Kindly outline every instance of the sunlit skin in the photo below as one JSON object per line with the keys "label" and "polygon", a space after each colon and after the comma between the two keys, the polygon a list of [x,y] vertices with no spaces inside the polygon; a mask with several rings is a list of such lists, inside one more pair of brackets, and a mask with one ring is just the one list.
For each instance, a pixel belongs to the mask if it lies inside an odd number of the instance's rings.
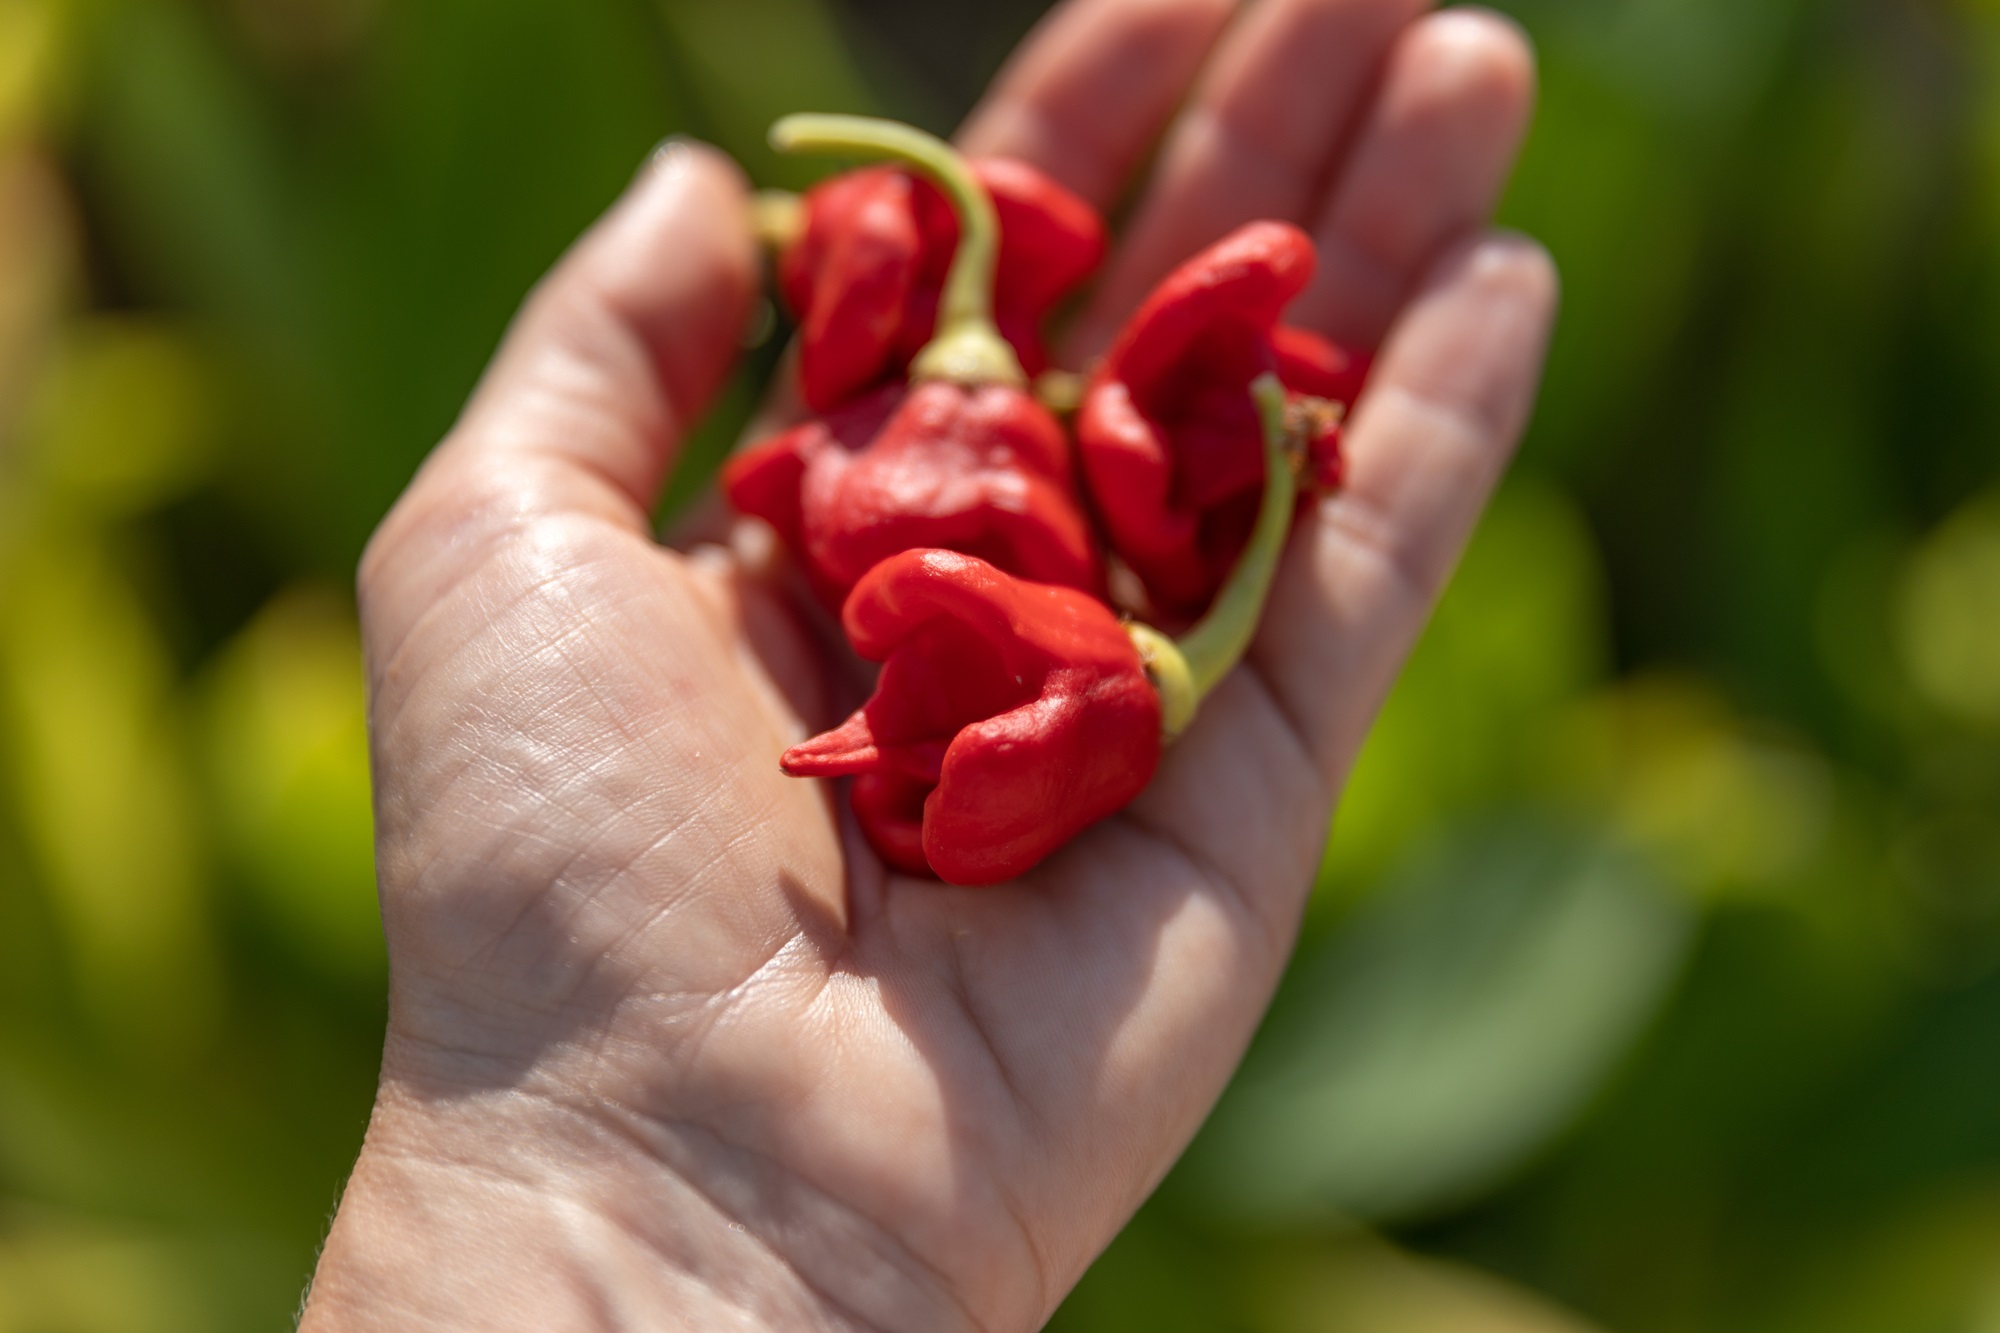
{"label": "sunlit skin", "polygon": [[771,568],[716,545],[675,552],[655,542],[647,516],[685,433],[730,365],[756,281],[744,180],[720,155],[694,146],[666,150],[533,293],[464,414],[376,534],[359,576],[372,705],[382,904],[394,979],[380,1099],[316,1276],[305,1328],[743,1328],[1024,1329],[1039,1325],[1168,1169],[1228,1080],[1285,964],[1344,774],[1512,448],[1532,399],[1556,292],[1551,264],[1533,243],[1483,230],[1529,115],[1532,57],[1514,27],[1476,10],[1429,15],[1417,0],[1266,0],[1234,19],[1222,0],[1070,0],[1029,39],[959,136],[968,151],[1021,155],[1102,206],[1114,201],[1155,142],[1165,146],[1067,353],[1079,365],[1169,266],[1246,219],[1290,218],[1315,234],[1321,274],[1289,319],[1382,354],[1349,428],[1347,485],[1298,524],[1251,657],[1221,685],[1140,800],[1011,886],[964,891],[885,875],[822,784],[782,777],[776,756],[852,703]]}

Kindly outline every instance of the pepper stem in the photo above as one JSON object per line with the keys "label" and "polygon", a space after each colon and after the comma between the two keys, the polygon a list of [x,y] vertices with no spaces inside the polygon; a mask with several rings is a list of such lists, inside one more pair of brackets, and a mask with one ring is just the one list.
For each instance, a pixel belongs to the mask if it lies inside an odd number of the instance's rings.
{"label": "pepper stem", "polygon": [[1276,375],[1266,371],[1250,385],[1262,428],[1266,475],[1264,494],[1252,533],[1234,569],[1216,595],[1206,616],[1176,642],[1188,666],[1198,699],[1205,696],[1243,656],[1258,624],[1282,551],[1296,501],[1297,481],[1287,444],[1286,395]]}
{"label": "pepper stem", "polygon": [[1263,496],[1252,533],[1237,564],[1216,595],[1206,616],[1175,642],[1146,626],[1132,625],[1127,627],[1149,676],[1162,696],[1162,728],[1170,740],[1184,729],[1201,701],[1245,654],[1260,620],[1290,526],[1298,485],[1291,451],[1285,390],[1275,374],[1264,372],[1249,387],[1261,424],[1266,474]]}
{"label": "pepper stem", "polygon": [[779,119],[771,128],[768,141],[780,152],[856,155],[895,161],[924,175],[947,195],[958,221],[960,236],[940,297],[936,334],[912,361],[912,380],[941,380],[970,385],[998,383],[1025,386],[1028,382],[1015,353],[998,331],[991,314],[1000,227],[992,201],[962,159],[946,142],[913,127],[882,119],[834,114],[796,114]]}
{"label": "pepper stem", "polygon": [[1179,736],[1193,720],[1199,702],[1186,660],[1171,638],[1143,622],[1129,621],[1124,625],[1127,635],[1137,652],[1146,675],[1160,698],[1162,735],[1169,741]]}
{"label": "pepper stem", "polygon": [[792,192],[775,189],[765,189],[757,192],[752,201],[752,224],[759,241],[773,251],[781,250],[795,242],[803,232],[805,224],[805,207],[800,197]]}

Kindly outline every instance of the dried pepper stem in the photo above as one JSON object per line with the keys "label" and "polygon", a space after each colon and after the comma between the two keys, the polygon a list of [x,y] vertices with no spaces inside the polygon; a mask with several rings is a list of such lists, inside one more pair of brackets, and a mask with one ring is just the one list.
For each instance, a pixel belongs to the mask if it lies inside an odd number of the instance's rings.
{"label": "dried pepper stem", "polygon": [[912,361],[912,380],[940,380],[971,385],[999,383],[1025,387],[1028,380],[1011,346],[1000,335],[992,317],[994,277],[999,245],[999,226],[993,202],[958,154],[944,141],[907,125],[875,118],[826,114],[798,114],[782,118],[770,129],[771,146],[783,152],[841,154],[891,160],[917,171],[938,186],[948,197],[959,222],[959,241],[940,296],[937,333]]}
{"label": "dried pepper stem", "polygon": [[1170,640],[1152,627],[1134,624],[1127,629],[1161,697],[1163,729],[1170,739],[1186,728],[1202,700],[1246,653],[1264,608],[1289,529],[1298,489],[1289,442],[1286,392],[1275,374],[1266,372],[1249,385],[1262,427],[1266,474],[1265,486],[1255,525],[1241,557],[1215,597],[1207,614],[1179,640]]}

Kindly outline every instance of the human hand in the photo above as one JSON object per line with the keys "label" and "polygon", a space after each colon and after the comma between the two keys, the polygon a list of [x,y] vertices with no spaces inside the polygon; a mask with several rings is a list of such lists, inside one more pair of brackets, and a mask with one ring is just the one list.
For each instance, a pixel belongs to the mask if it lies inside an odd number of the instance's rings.
{"label": "human hand", "polygon": [[1013,885],[968,890],[888,876],[818,784],[783,778],[775,757],[853,701],[773,578],[719,546],[678,553],[655,544],[647,516],[682,435],[727,369],[755,279],[742,181],[707,149],[671,146],[533,294],[461,420],[378,531],[361,569],[391,1008],[378,1107],[318,1272],[304,1327],[1035,1327],[1185,1147],[1237,1063],[1288,955],[1340,782],[1509,453],[1529,406],[1555,297],[1551,266],[1532,243],[1479,232],[1516,149],[1531,97],[1530,55],[1513,27],[1477,11],[1425,15],[1419,0],[1264,0],[1228,27],[1229,0],[1070,0],[1031,38],[960,136],[969,152],[1022,156],[1104,206],[1166,129],[1155,173],[1070,345],[1073,361],[1095,351],[1156,277],[1239,222],[1262,216],[1298,220],[1320,244],[1321,274],[1289,319],[1382,352],[1347,433],[1347,484],[1298,522],[1255,648],[1170,751],[1146,794]]}

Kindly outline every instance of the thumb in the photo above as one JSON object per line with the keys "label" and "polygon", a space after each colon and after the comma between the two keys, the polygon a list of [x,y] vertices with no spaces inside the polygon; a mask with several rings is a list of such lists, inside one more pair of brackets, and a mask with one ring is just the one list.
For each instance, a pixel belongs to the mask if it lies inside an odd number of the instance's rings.
{"label": "thumb", "polygon": [[649,510],[684,432],[699,416],[735,358],[757,273],[743,177],[728,158],[706,146],[674,139],[655,152],[624,197],[581,239],[535,290],[514,323],[445,451],[504,456],[517,450],[590,471],[625,494],[642,512]]}

